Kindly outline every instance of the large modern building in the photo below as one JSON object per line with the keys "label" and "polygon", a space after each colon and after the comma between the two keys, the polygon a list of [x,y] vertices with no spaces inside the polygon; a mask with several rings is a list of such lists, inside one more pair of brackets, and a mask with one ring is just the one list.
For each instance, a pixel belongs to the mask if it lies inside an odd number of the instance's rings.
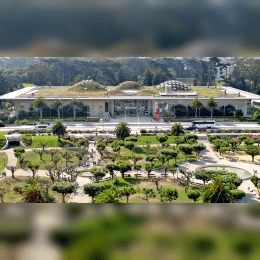
{"label": "large modern building", "polygon": [[[136,95],[122,96],[109,96],[109,95],[101,97],[75,97],[86,106],[89,106],[89,113],[91,117],[99,117],[104,118],[113,115],[148,115],[156,117],[156,108],[159,108],[160,116],[174,116],[175,110],[174,108],[179,105],[186,107],[188,112],[189,106],[196,96],[196,93],[186,92],[188,93],[182,92],[183,93],[171,92],[167,87],[167,91],[157,96],[140,96]],[[19,90],[0,96],[0,100],[11,100],[14,104],[16,116],[20,110],[24,110],[28,112],[33,103],[36,98],[33,94],[43,87],[30,87]],[[248,101],[252,102],[250,97],[242,96],[238,93],[237,97],[213,97],[217,102],[217,108],[224,107],[231,105],[236,109],[241,109],[246,116],[247,114]],[[49,97],[45,96],[48,106],[51,107],[51,104],[58,98],[62,101],[64,107],[76,96],[71,97]],[[205,107],[207,102],[210,97],[200,97],[201,101]],[[259,98],[253,97],[260,100],[260,95]]]}

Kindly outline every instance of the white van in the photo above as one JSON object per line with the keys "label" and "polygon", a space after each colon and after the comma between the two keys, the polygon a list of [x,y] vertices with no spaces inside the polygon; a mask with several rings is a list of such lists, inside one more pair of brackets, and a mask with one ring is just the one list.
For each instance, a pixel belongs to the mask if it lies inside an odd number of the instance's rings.
{"label": "white van", "polygon": [[35,130],[52,130],[52,126],[48,125],[36,125],[34,129]]}

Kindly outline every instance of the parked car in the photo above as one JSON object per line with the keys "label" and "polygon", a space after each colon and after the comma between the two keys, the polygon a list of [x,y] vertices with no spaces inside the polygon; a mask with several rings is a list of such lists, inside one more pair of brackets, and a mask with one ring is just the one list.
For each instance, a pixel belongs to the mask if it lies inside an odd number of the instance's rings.
{"label": "parked car", "polygon": [[36,125],[34,128],[34,130],[52,130],[52,126],[48,125]]}
{"label": "parked car", "polygon": [[184,130],[194,130],[198,128],[195,126],[188,126],[190,127],[185,127]]}

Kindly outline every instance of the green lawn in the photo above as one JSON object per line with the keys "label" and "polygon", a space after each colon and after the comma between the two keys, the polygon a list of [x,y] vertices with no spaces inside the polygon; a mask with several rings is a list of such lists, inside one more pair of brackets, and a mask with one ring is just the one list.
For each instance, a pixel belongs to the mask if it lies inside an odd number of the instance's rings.
{"label": "green lawn", "polygon": [[219,90],[221,89],[211,87],[209,88],[203,87],[205,88],[193,87],[191,89],[192,92],[197,92],[199,97],[237,97],[237,95],[231,94],[226,94],[222,91]]}
{"label": "green lawn", "polygon": [[[23,154],[23,155],[25,158],[27,160],[33,163],[38,163],[40,166],[39,170],[40,169],[45,170],[45,165],[50,164],[52,164],[51,157],[51,155],[44,153],[42,157],[43,160],[40,160],[40,155],[34,152],[30,151]],[[69,150],[69,154],[70,152],[73,156],[73,158],[69,160],[68,165],[78,165],[79,162],[78,159],[75,154],[76,154],[76,151],[73,151]],[[60,157],[61,157],[61,159],[58,164],[58,166],[65,167],[66,167],[66,161],[63,157],[62,159],[62,154],[64,151],[62,148],[57,155]],[[19,165],[17,162],[17,166],[19,169]],[[28,169],[27,167],[26,169]]]}
{"label": "green lawn", "polygon": [[[151,143],[149,144],[160,144],[160,143],[156,138],[156,136],[138,136],[138,141],[133,144],[138,145],[146,145],[146,141],[150,141]],[[174,136],[168,136],[168,141],[167,139],[166,143],[173,143],[174,141]],[[109,143],[108,146],[111,146],[112,143]]]}
{"label": "green lawn", "polygon": [[[156,138],[156,136],[138,136],[138,141],[134,144],[139,145],[146,145],[146,141],[150,141],[152,145],[153,144],[160,144],[160,143]],[[168,136],[168,141],[167,139],[166,143],[172,143],[174,142],[174,138],[176,137],[173,136]]]}
{"label": "green lawn", "polygon": [[[4,194],[4,202],[7,203],[16,203],[21,197],[21,195],[13,190],[13,186],[17,185],[19,183],[23,182],[29,178],[22,176],[20,176],[15,178],[9,177],[7,177],[1,180],[0,183],[0,189],[2,189],[6,191],[6,194]],[[55,198],[59,198],[58,203],[62,203],[62,194],[56,192],[51,190],[51,188],[49,188],[49,194],[54,196]],[[44,188],[45,184],[49,181],[49,178],[47,177],[39,177],[39,182],[44,185],[43,186]],[[65,198],[65,202],[68,202],[70,196],[68,193]]]}
{"label": "green lawn", "polygon": [[59,141],[58,143],[58,137],[56,136],[33,136],[33,142],[31,146],[28,147],[31,148],[41,148],[41,146],[40,142],[45,143],[47,143],[47,146],[45,147],[75,147],[76,145],[76,143],[73,143],[73,142],[61,139],[60,143]]}
{"label": "green lawn", "polygon": [[23,83],[22,85],[26,88],[27,87],[31,87],[36,85],[33,84]]}
{"label": "green lawn", "polygon": [[[2,172],[5,167],[5,164],[6,166],[8,162],[8,158],[5,152],[0,152],[0,172]],[[4,158],[5,156],[5,160]]]}
{"label": "green lawn", "polygon": [[[135,189],[139,186],[141,190],[140,194],[135,194],[130,196],[129,199],[129,203],[147,203],[147,201],[143,200],[144,196],[142,188],[153,188],[156,194],[156,197],[149,200],[149,203],[161,203],[159,194],[154,183],[150,182],[148,178],[139,178],[125,177],[124,179],[120,177],[118,177],[119,181],[119,187],[129,186],[133,186]],[[159,186],[167,187],[176,188],[178,192],[178,199],[174,201],[171,202],[174,203],[193,203],[193,200],[188,199],[188,198],[185,192],[185,187],[183,187],[177,183],[176,183],[172,181],[172,176],[170,179],[168,176],[167,180],[159,183]],[[112,185],[112,181],[108,181],[101,182],[103,183],[101,184],[105,185],[106,189],[110,189]],[[127,202],[124,196],[120,201],[121,203],[125,203]],[[202,203],[201,197],[198,203]]]}

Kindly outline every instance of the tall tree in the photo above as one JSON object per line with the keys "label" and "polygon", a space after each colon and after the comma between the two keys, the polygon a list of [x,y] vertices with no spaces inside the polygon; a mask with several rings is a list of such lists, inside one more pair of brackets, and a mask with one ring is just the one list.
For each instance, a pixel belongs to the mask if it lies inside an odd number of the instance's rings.
{"label": "tall tree", "polygon": [[42,123],[42,112],[45,106],[46,108],[47,104],[47,103],[45,99],[41,97],[38,97],[38,98],[34,100],[33,104],[33,108],[37,108],[40,112],[40,120]]}
{"label": "tall tree", "polygon": [[171,131],[171,135],[176,136],[184,135],[184,129],[182,125],[180,124],[182,123],[176,123],[172,126]]}
{"label": "tall tree", "polygon": [[64,136],[66,132],[66,126],[64,126],[61,120],[56,120],[56,122],[54,126],[53,125],[52,130],[53,134],[58,136],[58,141],[60,142],[61,135],[62,136]]}
{"label": "tall tree", "polygon": [[79,103],[77,99],[75,98],[74,98],[68,103],[72,106],[73,110],[73,119],[75,122],[76,118],[76,110],[77,108]]}
{"label": "tall tree", "polygon": [[190,107],[194,108],[195,110],[196,108],[195,118],[197,118],[197,110],[203,107],[203,105],[199,99],[200,98],[197,98],[191,102]]}
{"label": "tall tree", "polygon": [[123,122],[119,123],[116,127],[114,131],[117,137],[123,140],[125,138],[129,136],[130,136],[131,132],[131,130],[126,122]]}
{"label": "tall tree", "polygon": [[208,60],[213,64],[213,77],[212,75],[213,81],[213,86],[215,86],[215,81],[217,69],[218,68],[221,66],[221,60],[217,57],[212,57]]}
{"label": "tall tree", "polygon": [[213,112],[213,108],[217,106],[217,101],[212,97],[207,101],[206,106],[206,107],[211,109],[211,118],[212,120]]}
{"label": "tall tree", "polygon": [[153,75],[149,68],[150,67],[147,67],[143,75],[144,76],[143,83],[144,86],[152,86],[153,80]]}
{"label": "tall tree", "polygon": [[57,99],[53,102],[52,107],[57,110],[58,114],[58,120],[60,120],[60,108],[62,107],[62,103],[60,99]]}

